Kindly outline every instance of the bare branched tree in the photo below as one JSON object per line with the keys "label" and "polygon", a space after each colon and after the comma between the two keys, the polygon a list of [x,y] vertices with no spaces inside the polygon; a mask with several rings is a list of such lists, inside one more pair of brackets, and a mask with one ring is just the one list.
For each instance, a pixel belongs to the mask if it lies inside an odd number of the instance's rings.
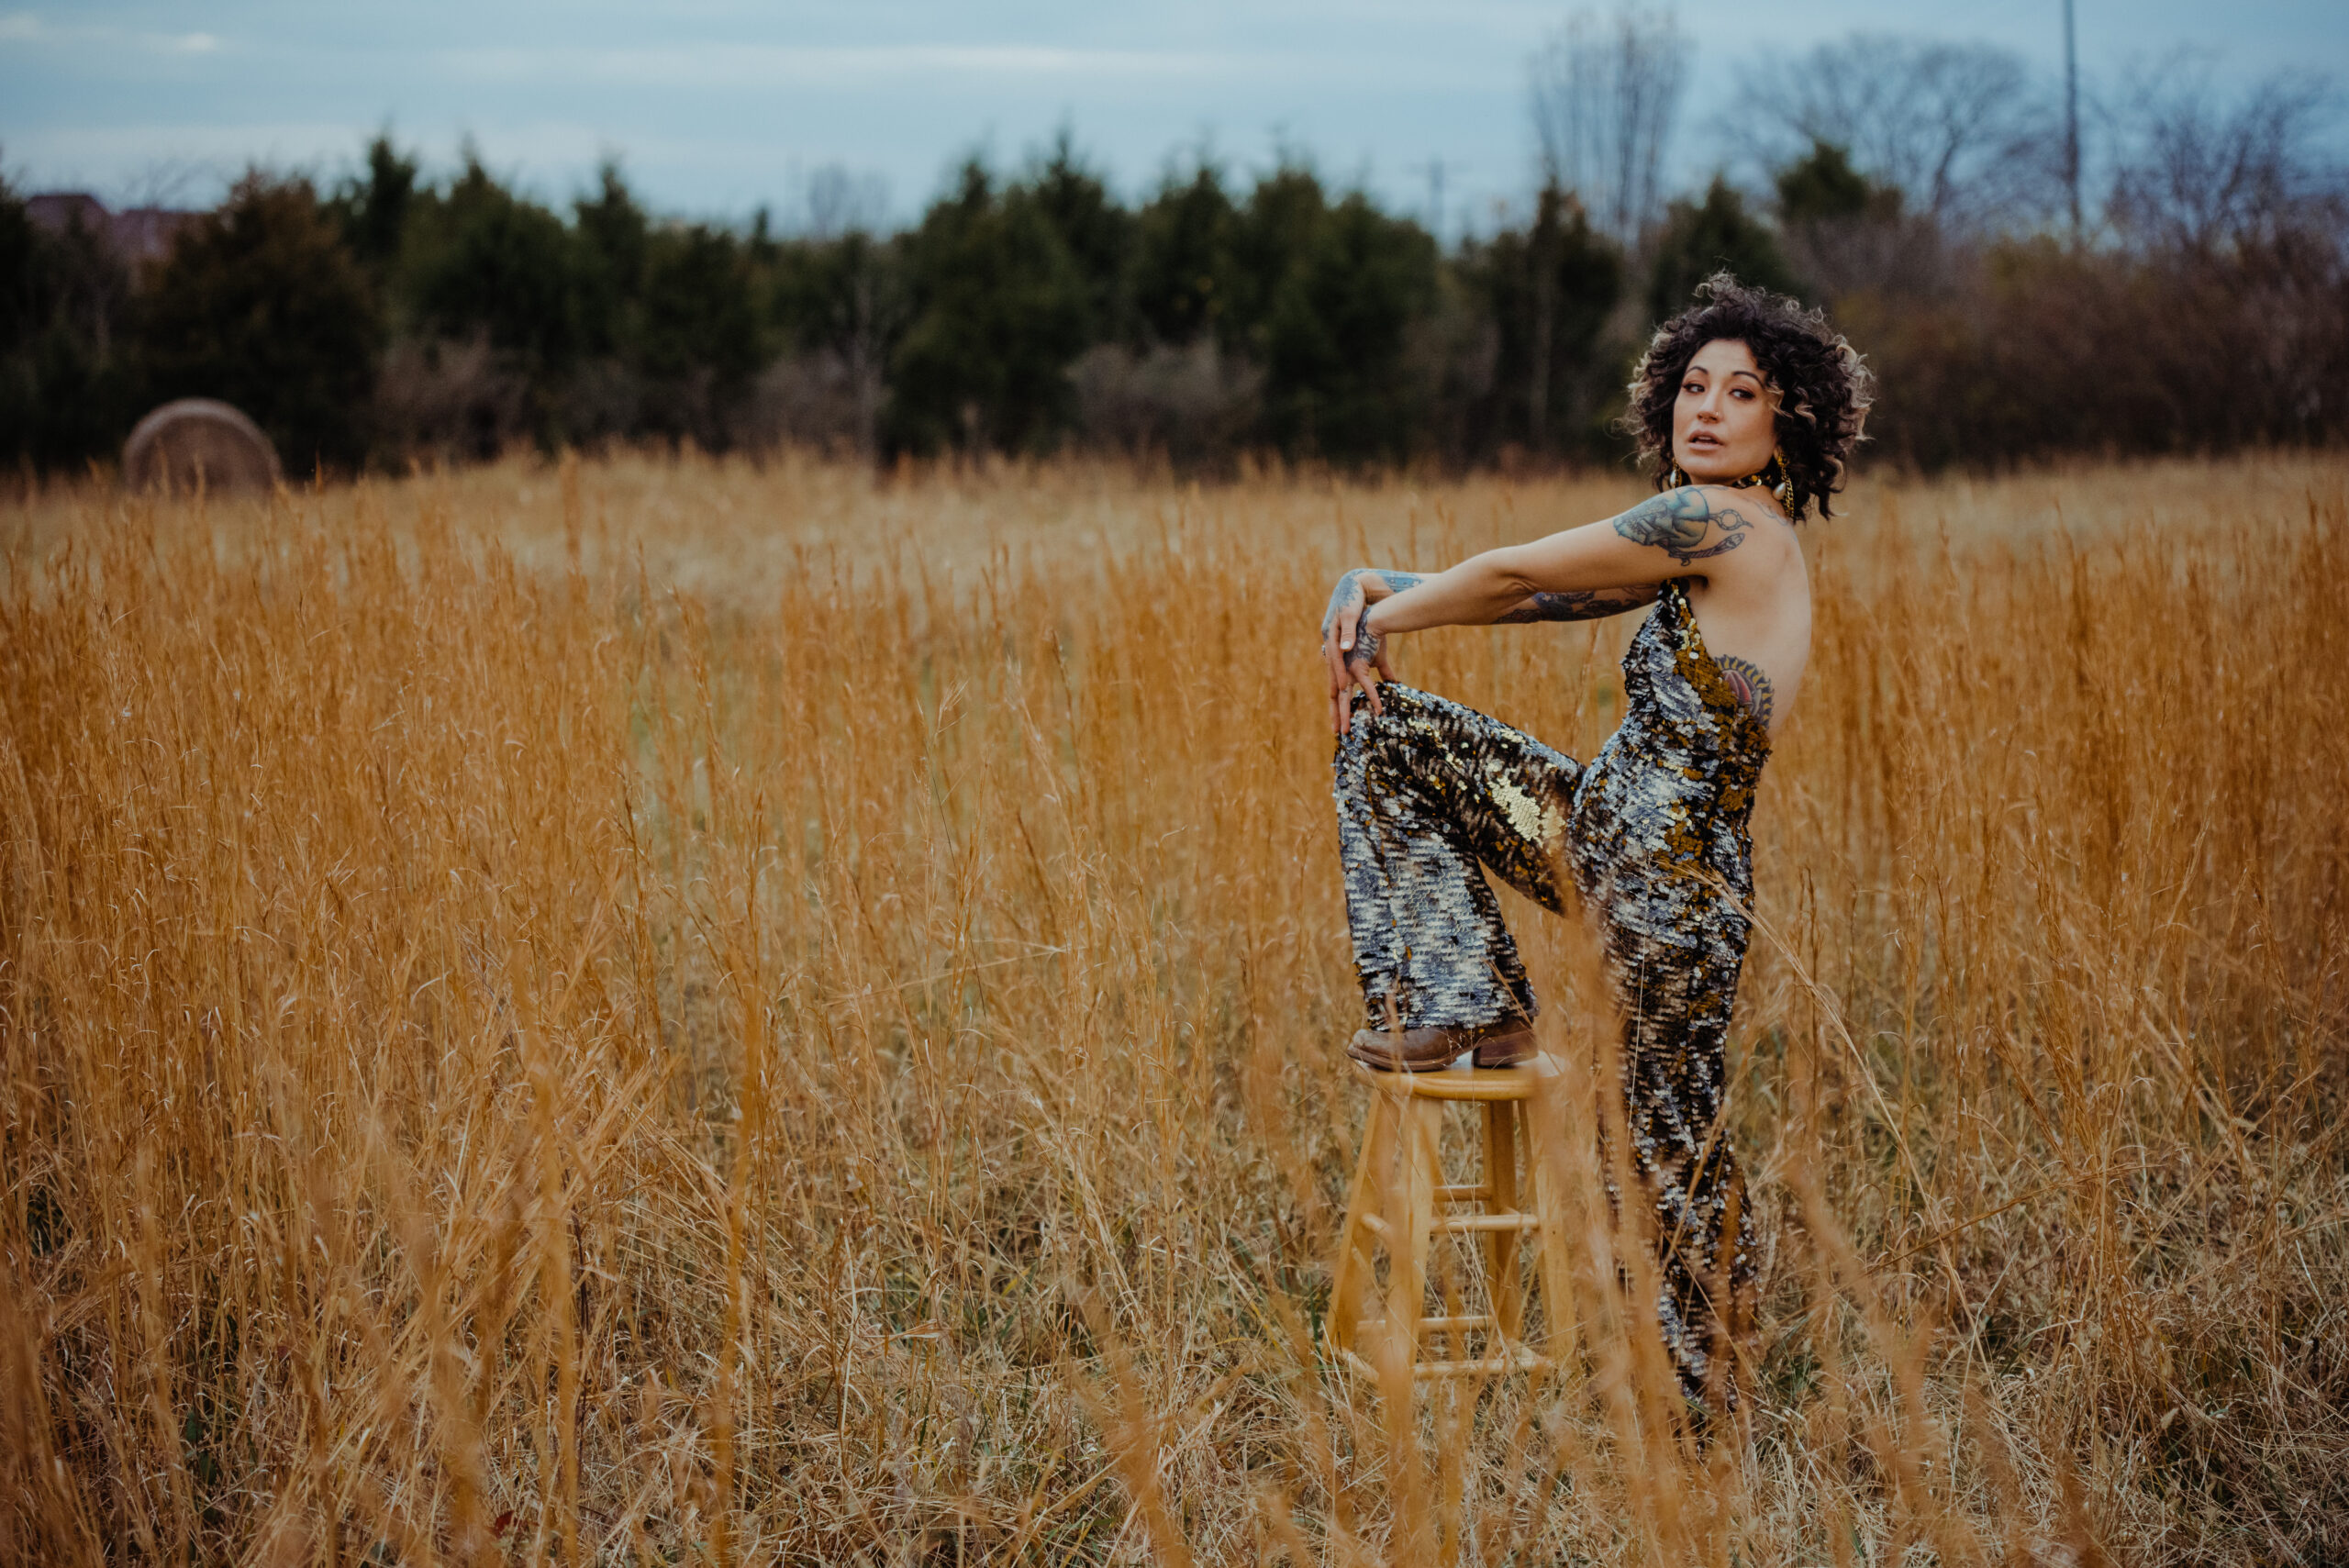
{"label": "bare branched tree", "polygon": [[802,211],[799,230],[807,238],[822,242],[853,232],[874,233],[887,220],[889,195],[886,181],[875,173],[854,172],[843,163],[832,162],[818,166],[806,174],[800,205]]}
{"label": "bare branched tree", "polygon": [[1609,16],[1591,10],[1576,12],[1531,60],[1531,106],[1546,183],[1575,194],[1595,226],[1631,248],[1660,206],[1663,158],[1686,88],[1688,52],[1672,14],[1627,6]]}
{"label": "bare branched tree", "polygon": [[2207,69],[2179,66],[2136,82],[2125,92],[2114,118],[2117,148],[2108,216],[2124,237],[2156,247],[2200,250],[2271,241],[2290,231],[2341,231],[2343,198],[2349,188],[2339,162],[2325,150],[2323,132],[2340,107],[2333,93],[2318,79],[2289,74],[2272,76],[2232,96],[2216,88]]}
{"label": "bare branched tree", "polygon": [[1939,223],[1973,227],[2019,227],[2038,221],[2063,197],[2061,120],[2050,93],[2016,53],[1996,47],[1863,33],[1815,48],[1798,58],[1768,57],[1745,67],[1740,106],[1716,122],[1716,128],[1765,169],[1782,165],[1820,140],[1844,148],[1863,173],[1901,191],[1913,210]]}

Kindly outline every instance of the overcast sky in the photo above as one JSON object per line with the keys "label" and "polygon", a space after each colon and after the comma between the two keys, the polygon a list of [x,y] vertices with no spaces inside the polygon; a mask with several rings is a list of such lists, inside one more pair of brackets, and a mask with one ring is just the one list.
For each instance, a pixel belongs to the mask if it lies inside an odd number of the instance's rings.
{"label": "overcast sky", "polygon": [[[399,5],[80,2],[0,13],[0,165],[18,189],[89,188],[109,201],[204,205],[248,161],[345,172],[366,137],[384,125],[444,172],[470,135],[494,168],[549,199],[570,195],[605,153],[618,153],[644,198],[665,211],[739,220],[763,203],[786,223],[800,207],[809,170],[838,163],[875,180],[895,218],[916,213],[954,161],[975,147],[1014,163],[1063,123],[1128,195],[1152,185],[1172,156],[1206,145],[1245,172],[1291,144],[1341,183],[1363,182],[1396,206],[1426,214],[1431,162],[1444,165],[1449,228],[1487,227],[1494,202],[1522,198],[1531,181],[1525,59],[1571,7],[1520,0],[1203,0],[1141,7],[1054,0],[991,5],[925,0],[538,4],[404,0]],[[2061,62],[2061,0],[1970,0],[1957,6],[1870,5],[1850,0],[1686,0],[1674,9],[1694,51],[1692,87],[1673,161],[1687,178],[1723,157],[1700,128],[1730,95],[1739,62],[1868,29],[1995,41],[2054,72]],[[2176,55],[2202,54],[2231,81],[2288,68],[2349,82],[2349,5],[2334,0],[2077,0],[2083,77],[2091,87]]]}

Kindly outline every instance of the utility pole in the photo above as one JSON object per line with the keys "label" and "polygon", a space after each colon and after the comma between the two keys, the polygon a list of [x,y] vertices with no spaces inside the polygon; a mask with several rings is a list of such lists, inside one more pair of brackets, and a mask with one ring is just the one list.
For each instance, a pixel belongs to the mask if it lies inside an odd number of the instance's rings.
{"label": "utility pole", "polygon": [[2072,237],[2076,248],[2080,241],[2082,226],[2080,194],[2081,157],[2078,127],[2077,84],[2075,0],[2064,0],[2065,83],[2065,155]]}
{"label": "utility pole", "polygon": [[1445,160],[1439,155],[1423,165],[1412,166],[1425,171],[1429,180],[1430,198],[1429,222],[1430,231],[1441,249],[1444,242],[1445,181],[1448,165]]}

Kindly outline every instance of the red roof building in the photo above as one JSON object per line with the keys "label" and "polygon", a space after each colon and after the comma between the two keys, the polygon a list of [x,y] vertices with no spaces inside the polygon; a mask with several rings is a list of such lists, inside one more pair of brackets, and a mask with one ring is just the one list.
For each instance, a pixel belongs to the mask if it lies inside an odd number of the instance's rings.
{"label": "red roof building", "polygon": [[203,214],[190,211],[140,206],[112,213],[95,196],[83,192],[47,192],[26,198],[27,217],[34,225],[50,233],[63,234],[77,227],[95,237],[126,261],[135,265],[161,261],[167,257],[181,228]]}

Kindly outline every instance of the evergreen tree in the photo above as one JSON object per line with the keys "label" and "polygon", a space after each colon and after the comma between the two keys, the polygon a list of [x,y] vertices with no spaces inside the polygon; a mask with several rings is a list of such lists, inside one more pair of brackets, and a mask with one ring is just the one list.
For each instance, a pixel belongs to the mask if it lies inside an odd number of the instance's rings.
{"label": "evergreen tree", "polygon": [[1088,310],[1084,334],[1089,342],[1122,336],[1127,325],[1126,284],[1136,228],[1135,218],[1118,203],[1100,176],[1082,161],[1065,127],[1057,135],[1049,156],[1033,171],[1026,183],[1033,202],[1056,233],[1084,283]]}
{"label": "evergreen tree", "polygon": [[1780,220],[1789,225],[1849,219],[1877,215],[1887,206],[1896,215],[1901,199],[1897,188],[1881,192],[1853,166],[1844,147],[1815,138],[1809,153],[1780,169],[1775,179]]}
{"label": "evergreen tree", "polygon": [[1317,228],[1308,258],[1279,286],[1265,328],[1267,414],[1271,435],[1287,450],[1344,462],[1404,459],[1412,451],[1421,392],[1403,372],[1408,331],[1434,304],[1438,256],[1433,240],[1413,223],[1386,217],[1359,192],[1331,207]]}
{"label": "evergreen tree", "polygon": [[417,190],[418,163],[400,153],[386,132],[378,134],[367,148],[365,178],[345,182],[332,201],[347,247],[380,283],[396,267]]}
{"label": "evergreen tree", "polygon": [[306,180],[273,180],[254,172],[239,183],[225,206],[183,230],[147,304],[145,350],[154,399],[198,395],[220,398],[242,409],[273,439],[288,473],[298,477],[321,463],[356,466],[367,452],[366,418],[380,335],[376,299],[338,223],[320,205]]}
{"label": "evergreen tree", "polygon": [[586,345],[579,318],[580,277],[573,235],[555,214],[515,195],[487,172],[476,157],[469,155],[462,177],[429,210],[417,261],[407,281],[420,322],[429,331],[454,339],[480,335],[540,384],[569,371]]}
{"label": "evergreen tree", "polygon": [[698,225],[656,236],[646,263],[638,363],[657,390],[647,405],[650,423],[664,434],[691,437],[706,447],[720,450],[731,442],[735,415],[765,356],[744,247],[725,232]]}
{"label": "evergreen tree", "polygon": [[1494,369],[1489,404],[1479,421],[1490,442],[1520,441],[1535,451],[1553,452],[1592,446],[1600,439],[1595,416],[1604,400],[1603,370],[1597,350],[1599,338],[1623,291],[1623,261],[1610,239],[1594,230],[1578,199],[1553,184],[1542,190],[1531,227],[1503,232],[1486,244],[1465,250],[1461,264],[1494,329]]}
{"label": "evergreen tree", "polygon": [[72,467],[113,450],[138,415],[136,373],[129,351],[136,325],[130,272],[100,237],[76,223],[61,234],[46,233],[32,223],[20,198],[0,181],[0,458],[45,468]]}
{"label": "evergreen tree", "polygon": [[1084,278],[1045,206],[1024,186],[998,193],[985,167],[974,159],[964,166],[953,194],[934,205],[907,246],[907,270],[913,316],[893,359],[888,427],[893,445],[920,452],[950,448],[1049,450],[1067,426],[1073,395],[1064,370],[1085,347],[1090,306]]}
{"label": "evergreen tree", "polygon": [[1797,283],[1770,228],[1750,214],[1741,195],[1717,174],[1700,202],[1674,201],[1652,257],[1646,303],[1651,321],[1664,321],[1690,304],[1697,284],[1712,272],[1726,269],[1746,284],[1789,294],[1797,292]]}
{"label": "evergreen tree", "polygon": [[1317,175],[1304,162],[1287,158],[1255,184],[1233,232],[1228,308],[1222,323],[1225,344],[1261,359],[1267,350],[1266,337],[1275,305],[1286,286],[1310,264],[1330,212],[1327,197]]}
{"label": "evergreen tree", "polygon": [[1239,217],[1216,166],[1202,160],[1187,182],[1170,176],[1137,216],[1133,280],[1134,303],[1144,335],[1152,340],[1181,346],[1219,329],[1227,315],[1235,275],[1233,250]]}
{"label": "evergreen tree", "polygon": [[650,218],[628,187],[617,161],[606,160],[599,169],[596,195],[577,200],[573,205],[578,267],[578,323],[583,349],[589,354],[612,355],[627,352],[638,337],[640,311],[644,299],[651,238]]}

